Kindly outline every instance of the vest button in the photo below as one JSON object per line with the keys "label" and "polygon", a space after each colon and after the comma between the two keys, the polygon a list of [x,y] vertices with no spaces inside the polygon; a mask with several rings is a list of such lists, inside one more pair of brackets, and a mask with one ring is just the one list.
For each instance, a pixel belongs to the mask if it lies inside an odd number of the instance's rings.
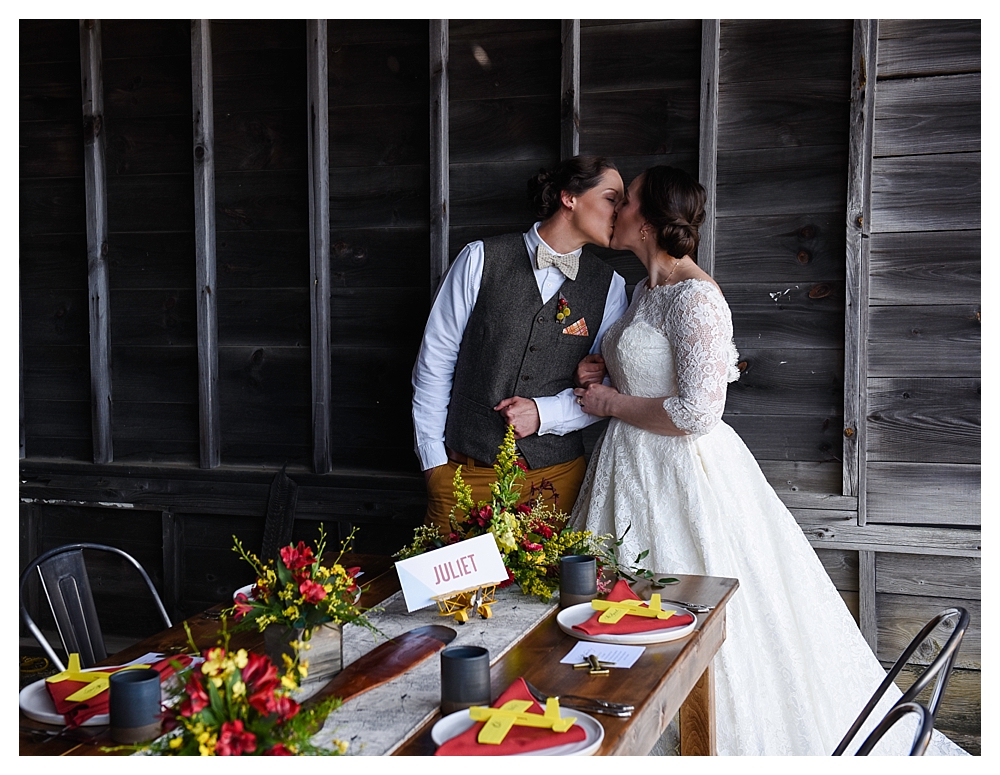
{"label": "vest button", "polygon": [[538,323],[542,323],[544,322],[544,318],[541,316],[539,316],[537,320]]}
{"label": "vest button", "polygon": [[527,381],[530,380],[530,376],[528,375],[522,375],[522,379],[523,381]]}
{"label": "vest button", "polygon": [[536,352],[538,348],[536,346],[532,345],[529,347],[529,351],[532,352]]}

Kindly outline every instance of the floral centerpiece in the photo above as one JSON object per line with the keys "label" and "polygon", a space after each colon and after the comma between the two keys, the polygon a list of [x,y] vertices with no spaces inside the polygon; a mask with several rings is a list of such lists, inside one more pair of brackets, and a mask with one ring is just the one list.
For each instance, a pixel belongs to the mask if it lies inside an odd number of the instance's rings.
{"label": "floral centerpiece", "polygon": [[[287,656],[295,662],[302,686],[325,682],[342,668],[342,649],[341,628],[344,623],[353,623],[375,630],[358,604],[361,591],[357,583],[358,567],[345,568],[341,561],[356,532],[352,531],[342,544],[338,555],[330,566],[322,565],[322,558],[326,548],[326,535],[321,524],[315,549],[302,542],[280,548],[278,557],[264,562],[244,548],[234,535],[234,550],[254,568],[256,580],[249,594],[238,593],[230,611],[240,628],[255,627],[265,635],[265,648],[277,665]],[[302,657],[300,651],[312,651],[308,659]]]}
{"label": "floral centerpiece", "polygon": [[456,504],[450,515],[451,531],[444,536],[436,526],[421,526],[415,529],[413,542],[394,555],[402,559],[487,533],[494,536],[508,573],[508,581],[503,586],[516,582],[524,593],[548,600],[559,587],[559,558],[565,555],[588,554],[598,556],[599,567],[605,554],[604,545],[609,536],[595,536],[592,532],[573,530],[566,526],[568,516],[543,498],[546,492],[555,495],[551,483],[541,482],[531,489],[525,503],[522,490],[527,468],[517,455],[513,426],[508,427],[494,467],[497,479],[490,486],[492,499],[477,503],[473,501],[471,487],[464,482],[460,465],[454,478]]}
{"label": "floral centerpiece", "polygon": [[[330,712],[340,705],[340,699],[330,698],[305,709],[290,695],[297,685],[297,667],[291,658],[284,663],[282,672],[266,657],[241,649],[231,650],[224,618],[220,645],[202,652],[204,661],[178,673],[174,701],[165,714],[164,735],[148,745],[130,748],[155,755],[239,756],[244,755],[335,755],[347,752],[347,743],[338,740],[330,750],[316,746],[310,740]],[[188,628],[189,642],[193,651],[197,650]]]}

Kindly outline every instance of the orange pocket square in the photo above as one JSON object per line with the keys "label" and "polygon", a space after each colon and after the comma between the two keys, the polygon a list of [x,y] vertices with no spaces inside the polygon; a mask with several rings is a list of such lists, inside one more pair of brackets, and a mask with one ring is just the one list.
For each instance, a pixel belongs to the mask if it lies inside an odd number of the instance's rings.
{"label": "orange pocket square", "polygon": [[585,318],[581,318],[581,319],[563,329],[561,333],[576,336],[588,336],[589,334]]}

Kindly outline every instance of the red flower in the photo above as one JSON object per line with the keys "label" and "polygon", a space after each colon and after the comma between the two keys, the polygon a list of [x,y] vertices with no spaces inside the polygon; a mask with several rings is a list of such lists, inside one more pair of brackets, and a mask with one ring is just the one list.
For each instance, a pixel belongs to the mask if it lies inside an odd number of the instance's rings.
{"label": "red flower", "polygon": [[327,593],[323,586],[311,580],[305,580],[300,583],[299,590],[303,596],[306,603],[315,604],[327,597]]}
{"label": "red flower", "polygon": [[270,756],[293,756],[294,754],[282,743],[277,743],[271,748],[265,751],[263,755]]}
{"label": "red flower", "polygon": [[249,599],[244,593],[239,593],[235,596],[234,615],[234,619],[238,621],[251,612],[252,612],[253,608],[249,603]]}
{"label": "red flower", "polygon": [[546,539],[550,539],[553,535],[553,530],[548,526],[543,524],[537,528],[537,532]]}
{"label": "red flower", "polygon": [[512,572],[509,568],[505,568],[508,576],[507,580],[502,582],[496,586],[499,588],[505,588],[511,585],[516,580]]}
{"label": "red flower", "polygon": [[224,722],[221,727],[221,731],[215,749],[216,756],[238,756],[244,753],[252,753],[256,747],[256,737],[252,732],[244,730],[243,720],[238,720]]}
{"label": "red flower", "polygon": [[493,516],[491,505],[484,505],[480,507],[473,507],[470,511],[470,517],[478,526],[483,527],[488,526]]}
{"label": "red flower", "polygon": [[525,515],[529,515],[532,509],[527,503],[523,503],[516,506],[515,511],[520,514]]}
{"label": "red flower", "polygon": [[300,541],[296,547],[288,546],[280,548],[280,556],[283,563],[289,570],[294,571],[311,565],[315,559],[311,548],[306,546],[304,542]]}
{"label": "red flower", "polygon": [[543,549],[542,545],[537,543],[533,543],[526,538],[522,542],[523,548],[529,551],[539,551]]}
{"label": "red flower", "polygon": [[528,468],[525,462],[517,458],[513,463],[517,466],[523,471],[527,474]]}
{"label": "red flower", "polygon": [[248,702],[253,708],[263,715],[276,714],[279,720],[283,721],[294,717],[299,711],[298,703],[286,696],[276,696],[274,687],[263,689],[248,696]]}
{"label": "red flower", "polygon": [[450,532],[445,539],[445,544],[450,545],[459,542],[461,538],[458,533],[454,532]]}
{"label": "red flower", "polygon": [[272,691],[279,683],[277,669],[267,657],[250,652],[247,656],[248,660],[247,664],[242,671],[242,679],[248,688],[248,692],[254,693],[262,691]]}
{"label": "red flower", "polygon": [[179,707],[178,711],[182,716],[189,717],[194,714],[199,712],[209,704],[209,698],[202,685],[196,676],[192,675],[185,687],[185,698]]}

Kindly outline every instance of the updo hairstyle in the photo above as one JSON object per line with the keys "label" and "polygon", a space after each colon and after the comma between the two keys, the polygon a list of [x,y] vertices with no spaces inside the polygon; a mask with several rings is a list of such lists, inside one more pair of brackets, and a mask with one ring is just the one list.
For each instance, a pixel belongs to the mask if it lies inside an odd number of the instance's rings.
{"label": "updo hairstyle", "polygon": [[554,214],[562,207],[561,194],[564,191],[572,195],[578,196],[595,187],[606,170],[617,170],[616,166],[611,160],[604,157],[589,155],[581,155],[564,160],[550,170],[542,170],[528,181],[527,188],[531,206],[537,216],[543,220]]}
{"label": "updo hairstyle", "polygon": [[644,219],[653,226],[658,246],[674,257],[691,256],[695,261],[699,238],[699,229],[705,218],[706,191],[689,173],[677,168],[661,165],[650,168],[645,171],[640,189],[640,211]]}

